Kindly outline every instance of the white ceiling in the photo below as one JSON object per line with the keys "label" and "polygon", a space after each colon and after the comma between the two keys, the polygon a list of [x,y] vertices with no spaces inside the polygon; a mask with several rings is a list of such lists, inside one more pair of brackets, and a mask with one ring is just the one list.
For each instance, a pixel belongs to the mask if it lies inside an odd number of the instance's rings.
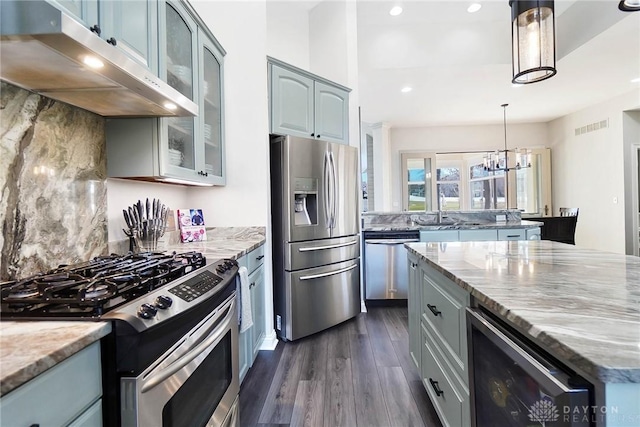
{"label": "white ceiling", "polygon": [[[484,0],[480,11],[470,15],[466,10],[471,1],[450,0],[394,1],[357,0],[359,96],[362,119],[368,123],[386,122],[393,126],[436,126],[502,123],[502,103],[508,103],[507,117],[509,122],[546,122],[635,89],[640,90],[640,83],[631,83],[632,79],[640,77],[640,12],[627,13],[617,10],[618,0],[555,0],[557,75],[545,81],[514,87],[511,83],[511,30],[508,0]],[[395,18],[387,12],[399,2],[405,11]],[[401,93],[400,89],[406,85],[414,89],[408,93]]]}

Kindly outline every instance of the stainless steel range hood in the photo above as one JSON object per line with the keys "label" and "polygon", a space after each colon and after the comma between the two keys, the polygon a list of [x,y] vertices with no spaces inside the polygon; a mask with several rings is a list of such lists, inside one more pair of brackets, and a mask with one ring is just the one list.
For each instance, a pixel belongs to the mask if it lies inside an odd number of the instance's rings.
{"label": "stainless steel range hood", "polygon": [[[198,116],[198,105],[173,88],[115,47],[109,44],[80,23],[44,1],[2,1],[0,3],[0,79],[43,95],[93,112],[107,117],[182,116]],[[86,64],[87,60],[104,66],[94,69]]]}

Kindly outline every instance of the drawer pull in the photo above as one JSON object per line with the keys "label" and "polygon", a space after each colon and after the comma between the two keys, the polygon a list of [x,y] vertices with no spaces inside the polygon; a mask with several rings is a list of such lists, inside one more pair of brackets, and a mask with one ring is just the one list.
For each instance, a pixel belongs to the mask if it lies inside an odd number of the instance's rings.
{"label": "drawer pull", "polygon": [[438,382],[433,380],[432,378],[429,378],[429,381],[433,389],[438,397],[442,396],[444,393],[439,387]]}
{"label": "drawer pull", "polygon": [[259,261],[263,259],[264,257],[264,255],[261,255],[257,257],[256,260]]}
{"label": "drawer pull", "polygon": [[427,306],[429,309],[434,315],[435,316],[441,315],[441,312],[436,309],[438,308],[434,305],[427,304]]}
{"label": "drawer pull", "polygon": [[507,235],[507,238],[516,238],[520,237],[519,233],[518,235]]}

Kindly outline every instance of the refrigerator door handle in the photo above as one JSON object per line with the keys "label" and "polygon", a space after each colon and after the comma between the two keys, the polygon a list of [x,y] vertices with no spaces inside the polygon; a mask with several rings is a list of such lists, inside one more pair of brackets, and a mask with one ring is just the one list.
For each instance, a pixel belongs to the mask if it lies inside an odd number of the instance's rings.
{"label": "refrigerator door handle", "polygon": [[331,200],[332,198],[331,219],[331,228],[335,228],[336,215],[337,207],[337,196],[338,192],[337,185],[336,173],[335,162],[333,152],[329,152],[331,166],[332,176],[332,193]]}
{"label": "refrigerator door handle", "polygon": [[340,274],[358,267],[358,266],[359,265],[355,264],[354,265],[341,269],[324,273],[317,274],[305,276],[301,276],[298,280],[309,280],[326,277],[338,274]]}
{"label": "refrigerator door handle", "polygon": [[354,245],[358,243],[358,241],[353,241],[349,242],[332,245],[328,245],[315,247],[303,247],[298,249],[299,252],[303,252],[316,251],[321,250],[332,249],[349,246]]}
{"label": "refrigerator door handle", "polygon": [[330,199],[331,195],[330,190],[330,177],[329,173],[330,163],[329,153],[325,150],[324,160],[323,175],[324,187],[323,192],[324,210],[326,221],[326,228],[329,229],[332,227],[331,223],[331,219],[330,210],[331,212]]}

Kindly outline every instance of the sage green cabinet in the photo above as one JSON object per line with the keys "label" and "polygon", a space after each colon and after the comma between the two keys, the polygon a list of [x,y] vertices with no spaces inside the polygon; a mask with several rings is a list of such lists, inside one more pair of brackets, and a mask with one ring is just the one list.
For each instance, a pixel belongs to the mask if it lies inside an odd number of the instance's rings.
{"label": "sage green cabinet", "polygon": [[198,20],[194,11],[188,3],[166,0],[159,3],[158,13],[160,25],[159,38],[159,74],[162,79],[187,98],[198,104],[200,113],[198,117],[184,117],[129,119],[107,119],[107,154],[108,176],[114,177],[198,185],[226,185],[224,154],[224,125],[223,60],[226,53],[204,24]]}
{"label": "sage green cabinet", "polygon": [[240,382],[242,382],[248,370],[252,366],[264,339],[266,330],[265,301],[264,253],[264,246],[263,244],[238,260],[239,265],[247,268],[248,272],[249,287],[253,325],[249,329],[239,334],[239,370]]}
{"label": "sage green cabinet", "polygon": [[98,4],[98,0],[47,0],[47,2],[66,13],[70,16],[84,25],[88,28],[98,24],[98,12],[99,8]]}
{"label": "sage green cabinet", "polygon": [[348,115],[349,103],[349,89],[328,81],[298,68],[282,63],[269,63],[270,81],[270,131],[275,134],[290,135],[348,144],[349,119]]}
{"label": "sage green cabinet", "polygon": [[50,426],[93,426],[98,427],[102,425],[102,410],[101,406],[102,388],[102,379],[100,342],[96,342],[61,362],[24,384],[0,398],[0,426],[31,426],[35,425]]}
{"label": "sage green cabinet", "polygon": [[158,0],[139,0],[135,1],[125,0],[99,0],[101,37],[120,49],[130,57],[150,70],[154,75],[158,75]]}
{"label": "sage green cabinet", "polygon": [[419,373],[421,370],[421,332],[420,327],[421,305],[422,301],[420,289],[420,268],[418,260],[415,255],[408,253],[408,306],[408,323],[409,345],[410,356]]}
{"label": "sage green cabinet", "polygon": [[411,358],[421,376],[424,387],[443,425],[469,427],[470,421],[469,376],[467,354],[466,308],[470,303],[470,294],[465,291],[432,267],[429,263],[409,250],[407,260],[409,267],[408,323],[409,335],[409,349]]}
{"label": "sage green cabinet", "polygon": [[533,240],[540,235],[540,228],[501,228],[500,227],[485,229],[468,229],[436,230],[420,230],[420,242],[444,242],[467,241],[486,241],[509,240]]}
{"label": "sage green cabinet", "polygon": [[111,44],[148,69],[156,76],[158,72],[158,0],[48,0],[49,3],[61,10],[88,28],[99,37]]}

